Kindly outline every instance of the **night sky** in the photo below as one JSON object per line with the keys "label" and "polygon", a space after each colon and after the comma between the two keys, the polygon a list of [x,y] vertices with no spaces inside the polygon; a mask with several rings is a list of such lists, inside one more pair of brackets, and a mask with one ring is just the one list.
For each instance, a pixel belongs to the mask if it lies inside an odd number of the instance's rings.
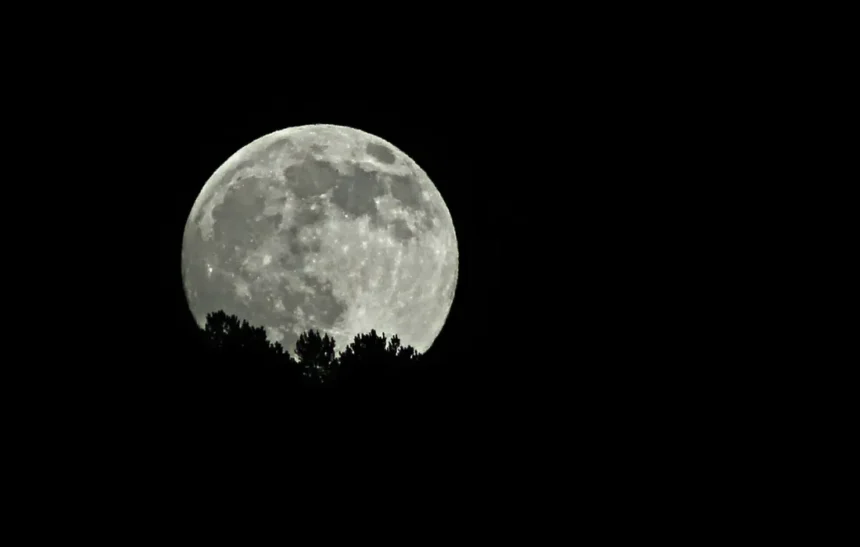
{"label": "night sky", "polygon": [[426,171],[446,201],[454,222],[459,246],[459,276],[454,302],[445,325],[430,351],[436,361],[469,363],[489,357],[498,335],[494,328],[511,297],[511,285],[506,285],[501,256],[513,201],[507,181],[512,174],[501,161],[509,161],[514,148],[505,146],[506,152],[498,150],[485,138],[490,128],[475,114],[471,121],[467,109],[430,110],[407,102],[388,104],[355,100],[306,100],[285,104],[234,102],[215,103],[176,100],[144,122],[151,140],[147,144],[154,154],[148,157],[139,176],[156,180],[149,183],[136,203],[146,220],[131,227],[134,244],[143,249],[140,261],[127,272],[137,280],[135,298],[148,322],[159,325],[157,337],[150,340],[155,353],[177,356],[177,363],[192,354],[191,337],[196,326],[186,304],[181,275],[181,248],[183,228],[192,205],[207,178],[235,151],[260,136],[285,127],[317,123],[346,125],[380,136],[401,149]]}
{"label": "night sky", "polygon": [[660,294],[648,286],[660,267],[660,237],[653,237],[655,226],[669,226],[645,204],[660,198],[666,187],[643,182],[659,174],[654,147],[632,146],[650,139],[634,105],[625,104],[617,89],[588,89],[588,101],[578,104],[563,101],[563,89],[544,95],[540,101],[503,94],[423,91],[412,95],[389,93],[374,100],[340,98],[330,91],[316,98],[309,91],[297,99],[274,88],[263,94],[225,90],[213,96],[196,87],[192,93],[169,87],[135,95],[114,107],[124,134],[104,129],[103,140],[109,141],[102,191],[92,199],[95,205],[111,198],[117,206],[97,205],[89,221],[93,233],[86,248],[104,266],[92,273],[98,292],[80,295],[80,309],[101,308],[95,349],[124,360],[131,343],[134,358],[152,363],[140,372],[156,384],[194,356],[189,342],[196,327],[185,301],[181,274],[182,233],[191,207],[205,181],[231,154],[258,137],[285,127],[321,123],[351,126],[382,137],[404,151],[426,171],[443,196],[454,220],[459,246],[459,278],[454,301],[446,324],[427,356],[457,371],[457,381],[465,385],[564,386],[562,380],[547,384],[545,378],[598,374],[609,383],[618,370],[603,363],[629,362],[630,354],[646,350],[659,339],[643,335],[658,324],[649,314]]}
{"label": "night sky", "polygon": [[[718,199],[746,202],[748,172],[722,169],[735,155],[741,124],[719,134],[718,108],[725,98],[699,98],[697,88],[710,88],[712,77],[693,82],[688,75],[700,58],[672,67],[672,78],[653,68],[664,56],[636,58],[648,41],[625,43],[617,57],[593,52],[620,43],[608,34],[587,42],[568,28],[532,31],[564,42],[542,51],[530,51],[517,14],[513,25],[501,26],[509,46],[500,56],[496,44],[476,37],[474,55],[449,45],[444,34],[425,45],[440,66],[432,75],[426,63],[379,63],[359,48],[342,64],[305,45],[260,69],[224,57],[204,68],[199,62],[213,42],[258,46],[255,39],[216,29],[187,57],[149,59],[162,38],[149,27],[136,45],[146,62],[113,59],[114,41],[98,41],[92,55],[73,55],[63,73],[32,62],[34,70],[52,77],[36,110],[52,110],[48,119],[33,122],[35,161],[11,159],[32,171],[16,185],[32,188],[64,216],[23,214],[34,202],[7,201],[16,214],[14,237],[48,263],[35,269],[9,251],[12,297],[27,299],[30,339],[11,337],[10,368],[25,369],[34,393],[12,408],[12,422],[47,409],[48,427],[25,427],[32,437],[52,441],[38,456],[40,477],[54,471],[82,482],[68,491],[70,507],[79,506],[99,473],[124,494],[142,495],[145,511],[130,510],[113,491],[99,498],[150,521],[188,515],[187,485],[196,478],[199,494],[224,493],[224,475],[237,474],[283,499],[296,499],[292,483],[305,481],[329,503],[332,491],[319,486],[318,477],[366,479],[354,506],[375,511],[370,523],[378,530],[387,522],[370,500],[388,479],[430,503],[429,512],[400,495],[386,497],[405,510],[432,518],[417,534],[451,520],[450,502],[484,534],[524,522],[519,506],[539,506],[541,522],[528,528],[531,541],[549,518],[567,523],[570,505],[549,500],[571,493],[602,512],[604,499],[581,494],[583,481],[607,499],[649,508],[666,487],[664,468],[698,467],[682,481],[695,490],[698,476],[717,476],[726,465],[698,465],[699,455],[715,452],[711,431],[694,410],[705,402],[714,414],[730,413],[737,400],[712,386],[748,385],[748,354],[724,350],[741,334],[747,309],[721,310],[726,281],[746,279],[748,266],[731,262],[733,249],[707,240],[700,227],[723,233],[736,222],[727,208],[707,218]],[[356,127],[393,143],[426,171],[450,209],[459,242],[459,279],[448,321],[427,356],[441,373],[426,397],[345,396],[338,405],[324,389],[320,398],[236,399],[229,390],[205,394],[200,378],[189,373],[199,353],[191,341],[197,328],[185,301],[181,272],[182,234],[191,206],[208,177],[234,152],[265,133],[316,122]],[[249,479],[260,468],[288,476],[288,488],[270,488],[273,476]],[[485,512],[481,496],[506,507]],[[276,413],[242,405],[279,404]],[[92,58],[104,59],[90,73],[81,68]],[[325,513],[326,504],[306,502],[315,514]],[[24,384],[7,381],[9,392],[24,392]],[[655,480],[643,489],[626,478]],[[30,113],[10,102],[10,116]],[[40,294],[44,301],[31,306],[28,294]],[[340,73],[341,66],[356,64],[355,74]],[[352,530],[336,518],[327,526]],[[274,466],[260,465],[265,456],[277,458]]]}

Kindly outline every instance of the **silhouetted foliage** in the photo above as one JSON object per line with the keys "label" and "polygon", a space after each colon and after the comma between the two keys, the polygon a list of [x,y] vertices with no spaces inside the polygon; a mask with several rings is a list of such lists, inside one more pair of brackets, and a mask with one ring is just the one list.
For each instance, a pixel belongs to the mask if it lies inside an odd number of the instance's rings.
{"label": "silhouetted foliage", "polygon": [[338,355],[335,340],[328,335],[311,330],[300,335],[295,348],[295,358],[277,342],[272,343],[266,338],[265,328],[253,326],[235,316],[219,311],[207,315],[207,322],[203,332],[208,366],[226,375],[230,380],[240,378],[267,381],[266,388],[277,389],[285,387],[360,387],[379,386],[405,378],[416,370],[422,355],[410,346],[402,346],[399,338],[395,335],[388,339],[384,333],[380,337],[374,329],[369,333],[359,335]]}
{"label": "silhouetted foliage", "polygon": [[335,341],[326,334],[322,338],[317,331],[311,330],[305,333],[301,334],[296,344],[296,355],[303,374],[310,385],[320,385],[326,383],[327,378],[331,375],[333,370],[337,365],[337,357],[335,351]]}
{"label": "silhouetted foliage", "polygon": [[339,385],[365,385],[394,379],[405,372],[404,367],[408,367],[418,359],[418,354],[411,346],[401,347],[399,338],[395,335],[388,341],[385,335],[379,336],[374,329],[370,333],[357,335],[354,340],[343,352],[334,379]]}
{"label": "silhouetted foliage", "polygon": [[233,379],[251,379],[256,374],[262,374],[267,372],[271,375],[280,377],[281,381],[290,386],[299,385],[302,381],[301,370],[288,351],[277,342],[272,343],[268,340],[264,328],[251,326],[244,320],[240,322],[236,316],[228,315],[222,311],[207,314],[207,321],[204,331],[205,346],[208,365],[217,372],[226,374]]}

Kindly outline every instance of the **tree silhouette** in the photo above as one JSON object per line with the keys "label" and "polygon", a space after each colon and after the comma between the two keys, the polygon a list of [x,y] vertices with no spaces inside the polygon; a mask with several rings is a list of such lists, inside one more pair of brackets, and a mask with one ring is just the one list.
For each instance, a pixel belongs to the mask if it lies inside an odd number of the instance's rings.
{"label": "tree silhouette", "polygon": [[322,336],[314,329],[300,335],[296,343],[296,355],[303,374],[311,385],[323,385],[337,366],[337,357],[335,351],[335,341],[327,335]]}
{"label": "tree silhouette", "polygon": [[300,335],[295,348],[295,359],[278,342],[272,343],[266,338],[265,328],[253,326],[235,316],[219,311],[207,315],[207,322],[203,331],[207,366],[225,373],[228,379],[240,378],[269,381],[268,388],[277,389],[284,387],[357,387],[381,385],[402,379],[416,370],[422,355],[410,346],[402,346],[399,338],[395,335],[388,339],[384,333],[380,337],[374,329],[369,333],[357,335],[341,354],[337,353],[334,339],[315,330],[310,330]]}
{"label": "tree silhouette", "polygon": [[236,316],[227,314],[222,311],[207,314],[207,322],[203,331],[206,358],[208,366],[228,375],[235,380],[241,377],[248,379],[267,372],[280,377],[282,381],[290,385],[295,385],[301,383],[301,371],[288,351],[277,342],[271,343],[268,339],[264,328],[251,326],[246,320],[240,321]]}
{"label": "tree silhouette", "polygon": [[353,386],[366,385],[375,383],[380,384],[397,379],[405,372],[409,371],[409,367],[417,361],[420,355],[410,346],[402,347],[399,337],[395,335],[388,341],[384,332],[380,337],[374,329],[369,333],[356,335],[353,342],[341,353],[338,366],[334,376],[334,382],[342,386]]}

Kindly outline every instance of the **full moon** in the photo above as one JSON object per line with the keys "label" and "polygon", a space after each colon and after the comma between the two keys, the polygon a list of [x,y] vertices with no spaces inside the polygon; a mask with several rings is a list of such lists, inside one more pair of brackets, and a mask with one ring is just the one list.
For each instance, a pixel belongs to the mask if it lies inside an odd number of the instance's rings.
{"label": "full moon", "polygon": [[183,236],[182,257],[183,284],[191,312],[202,328],[208,313],[221,310],[266,329],[268,338],[293,351],[299,334],[311,329],[331,335],[341,352],[358,334],[371,331],[399,336],[401,343],[424,353],[440,333],[452,305],[458,274],[458,246],[451,215],[439,191],[424,171],[402,151],[381,138],[353,128],[333,125],[307,125],[283,129],[258,138],[229,157],[203,186],[188,216]]}

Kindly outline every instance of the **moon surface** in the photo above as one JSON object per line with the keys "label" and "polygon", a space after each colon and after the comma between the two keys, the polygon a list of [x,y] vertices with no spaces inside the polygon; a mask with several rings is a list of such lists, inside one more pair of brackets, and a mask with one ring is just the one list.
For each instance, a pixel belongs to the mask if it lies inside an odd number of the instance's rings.
{"label": "moon surface", "polygon": [[333,125],[305,125],[276,131],[249,143],[226,160],[205,183],[191,210],[185,226],[182,251],[183,282],[189,306],[199,326],[204,327],[207,314],[221,309],[266,330],[268,337],[293,352],[299,334],[312,328],[333,337],[340,352],[359,334],[371,331],[399,336],[401,343],[424,353],[440,333],[452,305],[458,274],[458,248],[453,222],[443,198],[425,172],[403,152],[381,138],[353,128]]}

